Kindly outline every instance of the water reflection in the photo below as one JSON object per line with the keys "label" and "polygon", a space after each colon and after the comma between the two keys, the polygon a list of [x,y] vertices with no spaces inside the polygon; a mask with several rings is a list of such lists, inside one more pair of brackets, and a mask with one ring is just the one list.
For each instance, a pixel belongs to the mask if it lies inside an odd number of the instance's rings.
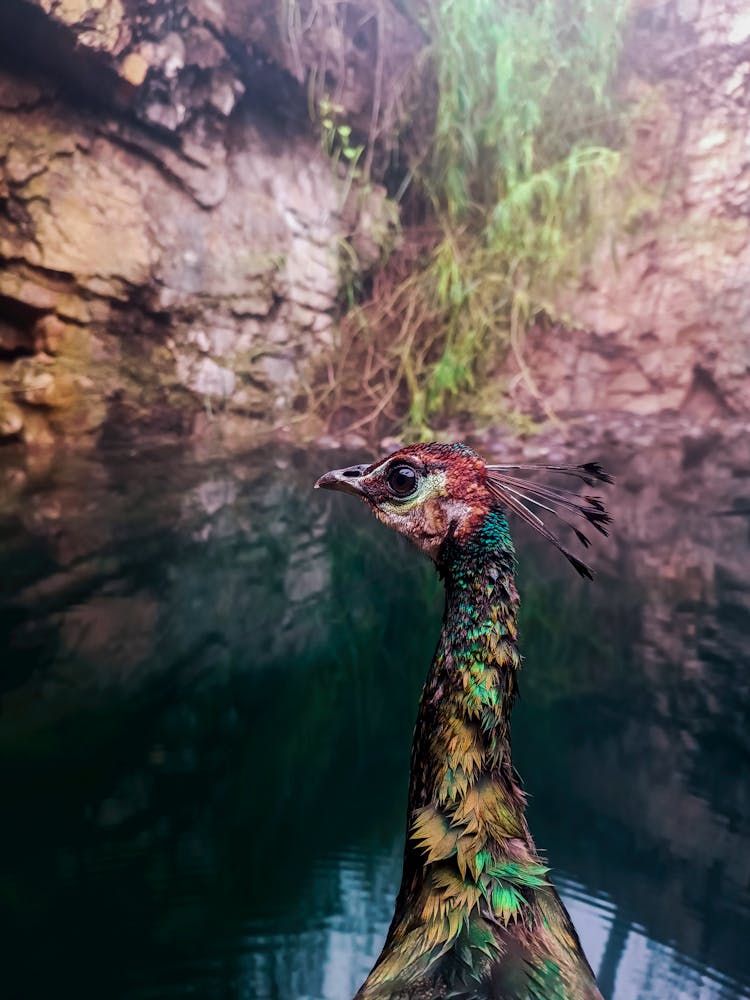
{"label": "water reflection", "polygon": [[[400,876],[405,785],[415,704],[438,627],[442,595],[430,567],[345,498],[312,495],[308,486],[336,457],[268,454],[200,460],[163,449],[145,454],[59,460],[49,469],[30,469],[8,452],[0,470],[0,626],[3,649],[0,761],[6,808],[0,832],[0,919],[7,948],[2,995],[146,998],[351,998],[380,949]],[[748,480],[731,470],[744,461],[739,444],[697,452],[677,438],[665,446],[609,456],[621,469],[617,541],[599,556],[605,578],[593,588],[573,581],[557,556],[520,535],[526,666],[514,731],[518,765],[532,794],[531,827],[547,852],[606,995],[612,998],[743,997],[750,983],[750,804],[746,779],[750,595],[746,584]]]}

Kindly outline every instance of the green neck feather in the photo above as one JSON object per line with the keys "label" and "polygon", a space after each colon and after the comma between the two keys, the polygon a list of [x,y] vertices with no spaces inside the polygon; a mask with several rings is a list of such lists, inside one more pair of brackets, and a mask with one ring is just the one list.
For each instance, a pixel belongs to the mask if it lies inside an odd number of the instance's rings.
{"label": "green neck feather", "polygon": [[501,512],[490,511],[477,531],[462,543],[450,538],[444,545],[439,565],[446,582],[446,606],[441,637],[422,695],[412,751],[407,837],[402,882],[391,927],[381,955],[356,1000],[487,995],[516,1000],[603,1000],[569,918],[534,847],[525,818],[525,797],[518,785],[511,761],[509,715],[516,693],[516,674],[520,664],[516,629],[518,601],[514,580],[515,557],[505,518]]}
{"label": "green neck feather", "polygon": [[489,784],[501,783],[492,793],[504,800],[514,837],[522,834],[519,820],[511,823],[510,816],[522,817],[524,802],[511,777],[509,715],[516,693],[516,673],[520,663],[517,642],[517,619],[518,599],[513,576],[515,565],[514,551],[504,516],[492,511],[478,531],[463,544],[449,543],[441,569],[446,579],[446,606],[439,645],[423,692],[415,738],[413,766],[418,759],[421,766],[411,779],[410,810],[434,806],[460,816],[462,808],[477,809],[473,793],[480,793]]}

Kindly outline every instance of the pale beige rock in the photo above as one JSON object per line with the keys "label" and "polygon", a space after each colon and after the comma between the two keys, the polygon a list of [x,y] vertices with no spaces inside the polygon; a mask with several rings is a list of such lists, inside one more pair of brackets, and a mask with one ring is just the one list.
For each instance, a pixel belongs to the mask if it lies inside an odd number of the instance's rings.
{"label": "pale beige rock", "polygon": [[643,375],[640,371],[634,368],[630,368],[609,381],[609,392],[615,394],[628,396],[637,395],[650,392],[651,384]]}
{"label": "pale beige rock", "polygon": [[129,83],[135,87],[140,87],[145,80],[149,69],[149,64],[145,58],[138,52],[131,52],[126,56],[121,65],[120,70],[120,75]]}
{"label": "pale beige rock", "polygon": [[90,287],[98,294],[105,294],[112,288],[117,298],[122,281],[135,285],[148,281],[153,245],[149,231],[149,220],[137,191],[131,184],[120,151],[100,148],[99,159],[78,152],[69,160],[54,160],[44,176],[43,190],[35,198],[45,197],[47,201],[34,200],[29,203],[28,210],[36,231],[36,238],[42,250],[43,265],[51,270],[76,273],[81,284]]}
{"label": "pale beige rock", "polygon": [[[159,4],[143,3],[132,8],[120,0],[31,0],[66,33],[71,74],[100,89],[96,106],[78,113],[75,102],[0,72],[0,197],[13,199],[13,211],[0,217],[0,254],[13,263],[0,272],[0,292],[24,318],[33,348],[60,361],[50,369],[43,360],[0,378],[0,387],[11,384],[26,407],[48,407],[54,430],[88,434],[97,419],[155,425],[149,410],[164,411],[165,422],[183,420],[179,411],[210,407],[213,420],[242,384],[254,387],[242,403],[269,414],[293,396],[313,357],[331,348],[333,317],[340,283],[339,250],[359,232],[363,259],[375,261],[382,250],[365,233],[390,233],[394,215],[381,189],[361,193],[344,182],[310,134],[305,92],[299,90],[301,120],[289,128],[256,116],[253,105],[237,107],[247,81],[236,55],[243,45],[254,53],[256,74],[274,46],[264,32],[262,6],[240,0],[191,0],[181,6],[178,20],[163,18]],[[277,84],[286,70],[281,62],[267,69]],[[270,344],[276,360],[261,360]]]}
{"label": "pale beige rock", "polygon": [[43,452],[54,448],[57,442],[57,438],[51,427],[47,414],[41,410],[29,409],[24,412],[23,433],[24,444],[30,449],[39,449]]}
{"label": "pale beige rock", "polygon": [[115,51],[122,42],[124,11],[121,0],[39,0],[39,4],[45,12],[69,25],[82,28],[79,38],[82,44],[93,49]]}
{"label": "pale beige rock", "polygon": [[23,428],[24,422],[23,413],[19,407],[9,400],[0,397],[0,438],[6,438],[15,436],[20,433]]}
{"label": "pale beige rock", "polygon": [[75,384],[72,376],[55,365],[53,359],[44,354],[29,358],[21,358],[12,365],[12,384],[17,398],[30,405],[48,408],[62,408],[70,406],[76,398]]}
{"label": "pale beige rock", "polygon": [[229,399],[235,390],[236,382],[236,374],[228,368],[220,365],[210,357],[202,356],[192,356],[188,354],[180,353],[177,357],[176,371],[178,379],[188,388],[200,396],[221,400]]}
{"label": "pale beige rock", "polygon": [[60,293],[53,289],[26,279],[23,275],[6,268],[0,270],[0,294],[38,310],[49,310],[54,309],[60,298]]}

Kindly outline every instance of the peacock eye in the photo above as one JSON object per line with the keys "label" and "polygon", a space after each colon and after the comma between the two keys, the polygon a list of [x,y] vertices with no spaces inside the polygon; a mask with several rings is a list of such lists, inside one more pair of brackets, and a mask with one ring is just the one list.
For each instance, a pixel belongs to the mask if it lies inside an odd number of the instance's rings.
{"label": "peacock eye", "polygon": [[416,490],[417,482],[417,473],[411,466],[405,465],[396,465],[389,472],[387,476],[387,483],[394,495],[400,498],[404,498],[410,495]]}

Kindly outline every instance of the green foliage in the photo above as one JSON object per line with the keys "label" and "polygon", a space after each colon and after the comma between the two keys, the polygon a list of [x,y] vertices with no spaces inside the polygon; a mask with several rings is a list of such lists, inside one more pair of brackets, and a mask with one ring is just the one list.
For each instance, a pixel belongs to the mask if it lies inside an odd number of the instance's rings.
{"label": "green foliage", "polygon": [[405,231],[402,250],[376,282],[372,297],[344,323],[338,366],[325,391],[330,408],[359,413],[371,399],[373,410],[355,423],[381,433],[387,421],[407,411],[410,432],[430,437],[430,421],[451,403],[463,403],[481,387],[481,376],[504,351],[513,350],[523,374],[522,340],[526,328],[539,314],[553,314],[553,293],[581,268],[610,206],[620,165],[618,117],[613,105],[611,80],[617,61],[626,0],[427,0],[414,16],[427,39],[420,93],[411,99],[412,119],[401,148],[408,162],[406,199],[415,215],[427,215],[425,227]]}
{"label": "green foliage", "polygon": [[342,204],[346,201],[352,182],[361,177],[361,171],[358,165],[365,148],[363,144],[353,144],[352,139],[352,128],[344,119],[345,108],[331,99],[330,95],[323,95],[317,103],[316,118],[319,124],[322,147],[332,162],[334,169],[338,171],[343,164],[344,176],[344,184],[341,198]]}
{"label": "green foliage", "polygon": [[601,137],[595,122],[611,112],[607,88],[619,46],[619,24],[624,4],[618,0],[542,0],[536,3],[514,0],[432,0],[429,29],[439,93],[430,177],[432,186],[454,220],[473,207],[502,209],[523,185],[546,184],[545,171],[569,156],[578,143]]}
{"label": "green foliage", "polygon": [[428,23],[438,98],[431,155],[420,179],[440,223],[441,237],[422,276],[443,317],[445,332],[442,348],[429,363],[419,391],[410,400],[410,419],[415,429],[426,431],[429,420],[452,397],[474,386],[479,357],[494,348],[511,346],[519,355],[524,328],[535,315],[551,309],[550,294],[579,268],[596,231],[597,207],[619,166],[608,85],[616,62],[624,0],[541,0],[533,4],[511,0],[432,0]]}

